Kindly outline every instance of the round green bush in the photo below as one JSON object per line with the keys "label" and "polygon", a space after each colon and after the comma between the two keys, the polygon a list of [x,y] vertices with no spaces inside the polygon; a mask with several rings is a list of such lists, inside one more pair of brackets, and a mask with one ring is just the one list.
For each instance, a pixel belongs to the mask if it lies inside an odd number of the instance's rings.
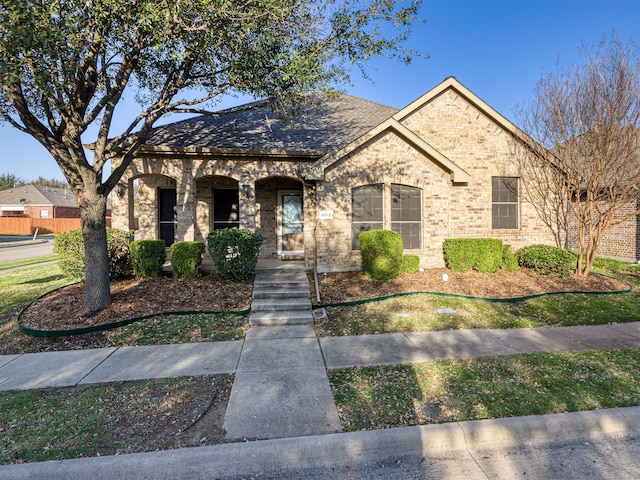
{"label": "round green bush", "polygon": [[520,266],[530,269],[541,275],[550,275],[567,276],[572,274],[576,271],[577,256],[574,252],[547,245],[536,244],[520,248],[516,253]]}
{"label": "round green bush", "polygon": [[131,263],[136,277],[144,278],[151,277],[161,277],[163,265],[166,259],[166,244],[164,240],[137,240],[130,243]]}
{"label": "round green bush", "polygon": [[263,236],[259,233],[244,229],[219,229],[208,234],[207,241],[208,251],[216,267],[217,273],[221,278],[234,281],[241,281],[248,280],[254,272],[257,264],[260,249],[263,241]]}
{"label": "round green bush", "polygon": [[419,271],[420,267],[420,258],[416,255],[406,254],[402,256],[402,262],[401,269],[404,273],[413,274]]}
{"label": "round green bush", "polygon": [[360,250],[362,261],[362,266],[367,277],[377,280],[388,280],[397,277],[402,265],[403,248],[402,243],[402,239],[399,233],[386,230],[371,230],[360,233],[358,237],[360,244]]}
{"label": "round green bush", "polygon": [[[84,245],[81,229],[73,230],[59,233],[54,236],[54,252],[58,257],[58,263],[62,271],[66,276],[83,281],[85,278],[85,258]],[[130,236],[129,232],[111,228],[106,228],[107,240],[107,248],[109,260],[109,277],[112,279],[117,279],[129,274],[130,270],[129,244]]]}
{"label": "round green bush", "polygon": [[181,278],[192,279],[200,276],[200,267],[202,263],[202,255],[205,249],[205,245],[199,242],[182,241],[184,242],[176,242],[171,245],[170,258],[172,269],[172,274],[174,278]]}

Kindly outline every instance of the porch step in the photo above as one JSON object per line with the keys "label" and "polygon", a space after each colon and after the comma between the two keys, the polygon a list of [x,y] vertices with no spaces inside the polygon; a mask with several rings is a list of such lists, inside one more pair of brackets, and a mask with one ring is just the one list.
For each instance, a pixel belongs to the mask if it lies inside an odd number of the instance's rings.
{"label": "porch step", "polygon": [[288,311],[311,310],[311,302],[309,298],[288,298],[284,299],[280,298],[260,298],[252,300],[251,310],[255,312],[265,312]]}
{"label": "porch step", "polygon": [[310,310],[301,310],[297,311],[283,311],[261,312],[257,312],[250,315],[249,322],[251,325],[262,326],[292,325],[313,324],[313,317]]}
{"label": "porch step", "polygon": [[279,288],[300,287],[309,288],[309,281],[305,272],[295,272],[291,273],[257,273],[254,282],[254,288],[271,287]]}
{"label": "porch step", "polygon": [[305,272],[310,270],[310,267],[306,267],[303,261],[269,260],[259,260],[257,265],[254,271],[256,274],[277,272],[286,273]]}
{"label": "porch step", "polygon": [[298,286],[286,287],[275,287],[261,286],[254,288],[253,299],[260,299],[277,298],[281,299],[294,298],[309,298],[310,294],[309,288],[304,286],[296,287]]}

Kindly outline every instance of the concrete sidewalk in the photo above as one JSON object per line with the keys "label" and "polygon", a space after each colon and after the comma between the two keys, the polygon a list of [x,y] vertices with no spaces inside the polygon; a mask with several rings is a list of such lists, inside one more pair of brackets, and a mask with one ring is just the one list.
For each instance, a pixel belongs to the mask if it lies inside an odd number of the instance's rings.
{"label": "concrete sidewalk", "polygon": [[[322,337],[317,340],[311,326],[288,325],[271,327],[253,327],[244,340],[220,342],[108,348],[0,356],[0,390],[16,390],[72,386],[82,384],[172,377],[184,375],[206,375],[256,371],[262,371],[261,365],[281,369],[298,369],[312,366],[331,369],[344,367],[401,364],[449,359],[550,351],[578,351],[591,349],[640,348],[640,321],[634,323],[571,327],[547,327],[531,329],[453,330],[434,332],[414,332],[338,337]],[[246,359],[241,363],[240,357],[245,343],[251,343]],[[274,352],[280,352],[281,356],[271,357],[270,364],[264,362]]]}

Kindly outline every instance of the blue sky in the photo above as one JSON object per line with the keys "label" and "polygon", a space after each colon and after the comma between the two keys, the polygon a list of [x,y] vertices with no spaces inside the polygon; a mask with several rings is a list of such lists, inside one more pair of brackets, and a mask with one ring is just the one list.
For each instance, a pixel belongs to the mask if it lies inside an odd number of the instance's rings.
{"label": "blue sky", "polygon": [[[449,76],[454,76],[466,86],[504,116],[517,123],[514,110],[517,105],[527,101],[541,75],[555,68],[558,62],[571,65],[579,60],[579,48],[583,42],[592,46],[615,30],[622,41],[631,40],[640,46],[640,2],[636,0],[431,0],[424,0],[419,16],[427,21],[416,26],[408,45],[430,55],[428,59],[417,58],[408,66],[384,59],[376,59],[369,64],[370,80],[364,80],[354,71],[352,86],[346,88],[348,93],[398,108],[404,107]],[[35,140],[7,125],[0,125],[0,173],[11,173],[28,180],[40,177],[64,179],[55,161]],[[231,106],[239,102],[230,98],[221,105]]]}

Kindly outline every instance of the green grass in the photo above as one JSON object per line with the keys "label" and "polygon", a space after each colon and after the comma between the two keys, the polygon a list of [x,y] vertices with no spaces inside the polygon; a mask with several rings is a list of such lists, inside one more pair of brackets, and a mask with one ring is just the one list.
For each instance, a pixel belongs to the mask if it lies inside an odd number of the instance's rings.
{"label": "green grass", "polygon": [[2,294],[0,297],[0,313],[10,313],[22,308],[40,296],[54,289],[64,285],[71,281],[64,276],[56,263],[49,264],[41,264],[31,267],[27,267],[2,273],[0,276],[0,290]]}
{"label": "green grass", "polygon": [[12,268],[25,266],[54,261],[57,259],[57,255],[49,255],[51,256],[46,256],[28,259],[10,262],[0,263],[0,271]]}
{"label": "green grass", "polygon": [[219,391],[218,387],[230,390],[232,378],[229,374],[207,377],[185,377],[134,382],[125,382],[64,388],[55,388],[20,391],[0,392],[0,446],[0,464],[46,461],[90,456],[148,451],[175,446],[178,436],[206,406],[209,397]]}
{"label": "green grass", "polygon": [[162,315],[154,316],[118,329],[107,334],[110,346],[147,345],[194,342],[207,341],[221,341],[238,339],[243,337],[247,328],[247,319],[245,315],[238,315],[227,313],[212,314],[196,313],[194,314],[172,315]]}
{"label": "green grass", "polygon": [[[317,325],[322,335],[354,335],[411,331],[433,331],[449,329],[490,328],[519,328],[549,326],[593,325],[611,323],[620,323],[639,320],[640,294],[636,293],[602,295],[584,294],[567,294],[549,295],[518,302],[507,303],[420,294],[412,296],[405,296],[356,306],[327,308],[328,319]],[[451,309],[456,313],[437,313],[442,309]]]}
{"label": "green grass", "polygon": [[450,360],[411,365],[339,369],[328,373],[344,429],[350,431],[421,424],[554,413],[640,405],[640,349],[622,349],[606,351],[544,353],[462,360]]}

